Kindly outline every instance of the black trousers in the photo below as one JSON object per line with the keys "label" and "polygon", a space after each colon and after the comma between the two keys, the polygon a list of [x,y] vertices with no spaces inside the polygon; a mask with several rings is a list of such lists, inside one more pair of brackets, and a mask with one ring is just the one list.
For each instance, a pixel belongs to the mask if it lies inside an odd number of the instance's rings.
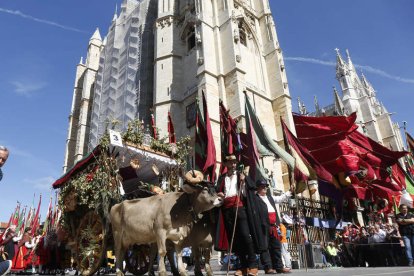
{"label": "black trousers", "polygon": [[263,252],[260,254],[260,258],[265,270],[272,269],[280,270],[283,269],[283,264],[281,256],[281,244],[280,240],[275,237],[274,236],[269,234],[269,248],[267,251]]}
{"label": "black trousers", "polygon": [[[246,211],[244,207],[239,207],[237,214],[237,220],[234,238],[233,246],[233,250],[239,259],[240,260],[241,268],[258,268],[257,264],[253,241],[251,237],[247,217]],[[222,210],[227,237],[228,237],[229,245],[231,241],[236,213],[236,208],[223,208]]]}

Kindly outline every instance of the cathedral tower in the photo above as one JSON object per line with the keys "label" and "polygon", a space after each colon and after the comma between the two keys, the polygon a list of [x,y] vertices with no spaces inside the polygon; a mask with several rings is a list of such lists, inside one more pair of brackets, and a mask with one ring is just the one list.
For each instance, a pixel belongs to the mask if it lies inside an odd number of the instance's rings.
{"label": "cathedral tower", "polygon": [[[395,150],[403,150],[403,142],[398,124],[393,122],[391,118],[392,114],[388,112],[384,105],[377,99],[375,90],[363,74],[359,78],[351,59],[348,50],[346,51],[347,55],[347,63],[342,58],[337,48],[337,57],[336,76],[340,84],[342,91],[342,103],[344,113],[348,115],[354,112],[358,113],[356,122],[359,126],[359,130],[374,140],[385,146]],[[339,100],[337,97],[334,102],[338,105]]]}
{"label": "cathedral tower", "polygon": [[[167,132],[167,112],[171,111],[176,127],[176,131],[180,136],[194,133],[194,112],[196,97],[200,98],[202,90],[206,95],[216,147],[220,146],[219,115],[219,98],[229,108],[233,117],[244,119],[244,91],[250,96],[260,120],[271,136],[283,146],[283,137],[280,125],[280,115],[294,132],[291,110],[291,100],[284,68],[282,53],[280,49],[268,0],[221,0],[217,1],[201,0],[160,0],[158,6],[158,14],[155,26],[154,108],[157,125],[165,136]],[[217,158],[219,160],[219,150]]]}
{"label": "cathedral tower", "polygon": [[75,81],[71,111],[69,117],[69,123],[68,136],[66,142],[65,159],[63,168],[64,172],[71,167],[88,152],[89,130],[89,126],[91,110],[91,102],[94,96],[94,85],[99,63],[100,52],[102,47],[102,40],[98,28],[96,30],[89,41],[86,61],[81,60],[77,67]]}
{"label": "cathedral tower", "polygon": [[[122,4],[120,14],[115,13],[107,35],[101,43],[99,62],[95,67],[94,92],[92,109],[88,108],[90,131],[77,139],[73,131],[69,131],[69,141],[76,139],[91,150],[98,142],[105,130],[107,124],[113,121],[118,121],[118,129],[125,129],[128,121],[138,118],[148,124],[151,111],[155,116],[156,123],[162,137],[167,135],[167,112],[171,112],[177,136],[194,135],[196,97],[200,98],[202,90],[206,95],[216,148],[220,149],[219,102],[220,98],[230,110],[233,117],[240,119],[240,128],[244,128],[244,91],[248,94],[263,125],[273,139],[283,146],[283,137],[280,121],[281,116],[294,133],[291,102],[283,59],[270,9],[268,0],[124,0]],[[269,158],[265,161],[266,167],[274,171],[282,183],[282,165],[280,161]],[[70,167],[75,160],[71,157],[73,150],[71,145],[67,151],[65,167]],[[79,107],[78,92],[75,88],[73,110]],[[85,69],[80,65],[77,76]],[[220,160],[219,149],[217,159]]]}

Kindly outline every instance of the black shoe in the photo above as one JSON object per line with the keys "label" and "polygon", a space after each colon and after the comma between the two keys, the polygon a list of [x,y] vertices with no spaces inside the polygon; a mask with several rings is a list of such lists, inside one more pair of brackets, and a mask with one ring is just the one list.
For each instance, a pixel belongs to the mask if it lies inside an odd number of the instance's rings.
{"label": "black shoe", "polygon": [[280,269],[276,269],[276,272],[279,274],[284,274],[291,273],[291,269],[287,268],[284,268]]}
{"label": "black shoe", "polygon": [[0,276],[7,275],[5,274],[9,273],[12,266],[12,262],[11,260],[8,260],[0,262]]}

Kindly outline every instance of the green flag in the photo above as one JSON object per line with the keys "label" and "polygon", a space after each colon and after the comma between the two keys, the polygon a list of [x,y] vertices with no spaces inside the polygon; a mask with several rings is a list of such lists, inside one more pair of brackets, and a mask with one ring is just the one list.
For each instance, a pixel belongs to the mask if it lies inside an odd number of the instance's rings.
{"label": "green flag", "polygon": [[255,138],[257,149],[261,157],[266,156],[277,156],[286,162],[292,170],[295,166],[295,159],[287,152],[271,139],[271,138],[267,133],[261,124],[250,102],[249,97],[245,93],[246,107],[246,122],[251,121],[252,128],[254,129]]}

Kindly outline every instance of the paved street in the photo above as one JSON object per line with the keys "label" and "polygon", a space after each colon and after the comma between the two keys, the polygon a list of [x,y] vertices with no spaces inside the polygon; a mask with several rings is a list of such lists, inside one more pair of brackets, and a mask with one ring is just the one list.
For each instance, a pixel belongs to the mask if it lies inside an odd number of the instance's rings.
{"label": "paved street", "polygon": [[[303,269],[297,270],[292,270],[292,273],[284,275],[308,275],[312,276],[321,275],[346,276],[355,276],[359,275],[363,276],[374,275],[393,275],[397,276],[414,275],[414,268],[404,267],[382,267],[380,268],[336,268],[314,269],[308,269],[307,271]],[[215,271],[215,275],[226,275],[226,271]],[[259,275],[265,275],[264,271],[260,271]]]}
{"label": "paved street", "polygon": [[[303,269],[297,270],[292,270],[292,273],[283,275],[305,275],[314,276],[318,275],[341,276],[379,276],[383,275],[406,276],[410,276],[414,275],[414,268],[404,267],[381,267],[379,268],[337,268],[315,269],[308,269],[307,271]],[[226,275],[226,271],[214,271],[215,276],[222,275]],[[259,275],[265,276],[264,271],[260,271]],[[194,275],[191,270],[188,275],[190,276]],[[229,275],[233,274],[232,270]],[[127,273],[127,275],[133,275],[128,273]],[[109,275],[115,275],[114,273]]]}

